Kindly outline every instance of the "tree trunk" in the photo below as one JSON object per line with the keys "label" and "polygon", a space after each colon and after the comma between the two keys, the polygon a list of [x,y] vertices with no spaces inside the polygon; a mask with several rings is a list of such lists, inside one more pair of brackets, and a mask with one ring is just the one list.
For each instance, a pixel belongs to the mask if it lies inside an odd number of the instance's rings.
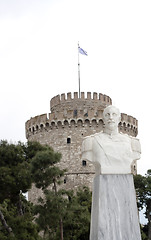
{"label": "tree trunk", "polygon": [[151,220],[148,224],[148,239],[151,240]]}
{"label": "tree trunk", "polygon": [[54,189],[56,196],[57,194],[57,189],[56,180],[57,179],[53,178]]}
{"label": "tree trunk", "polygon": [[11,227],[9,227],[7,223],[1,210],[1,206],[0,208],[0,219],[2,224],[7,231],[10,235],[14,236],[14,234]]}
{"label": "tree trunk", "polygon": [[147,211],[148,225],[148,239],[151,240],[151,202],[150,199],[147,207]]}
{"label": "tree trunk", "polygon": [[24,214],[23,215],[22,204],[21,195],[19,195],[18,205],[19,215],[23,216]]}
{"label": "tree trunk", "polygon": [[[63,222],[61,217],[60,222],[60,239],[63,240]],[[57,179],[53,178],[54,188],[55,193],[57,196],[57,189],[56,180]]]}
{"label": "tree trunk", "polygon": [[60,222],[60,234],[61,240],[63,240],[63,222],[61,217]]}

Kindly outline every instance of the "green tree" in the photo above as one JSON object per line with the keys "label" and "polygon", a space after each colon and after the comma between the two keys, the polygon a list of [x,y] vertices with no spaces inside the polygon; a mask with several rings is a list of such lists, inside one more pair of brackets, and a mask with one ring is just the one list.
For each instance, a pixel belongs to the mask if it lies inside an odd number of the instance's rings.
{"label": "green tree", "polygon": [[44,199],[40,198],[37,205],[35,207],[35,214],[38,214],[38,217],[36,219],[37,224],[38,224],[41,231],[43,231],[44,235],[44,239],[54,240],[59,239],[63,239],[63,219],[66,212],[66,207],[67,203],[66,194],[60,190],[57,193],[57,195],[54,191],[46,190],[44,191],[45,195]]}
{"label": "green tree", "polygon": [[33,221],[34,219],[32,211],[32,207],[31,204],[24,199],[24,201],[22,198],[22,203],[24,210],[23,214],[22,215],[18,214],[18,210],[16,206],[9,201],[11,200],[5,200],[1,205],[1,209],[3,213],[3,216],[5,216],[5,220],[11,231],[8,231],[8,228],[4,228],[4,227],[3,223],[0,223],[0,227],[2,236],[0,234],[1,238],[1,240],[5,239],[10,240],[10,239],[15,240],[26,240],[24,239],[31,240],[36,240],[40,239],[39,235],[38,234],[38,227]]}
{"label": "green tree", "polygon": [[9,199],[13,202],[15,202],[19,201],[20,194],[20,190],[25,193],[31,187],[30,166],[28,162],[26,161],[25,157],[25,153],[20,142],[17,145],[13,144],[8,144],[7,141],[1,141],[0,144],[0,196],[0,203],[2,203],[4,199]]}
{"label": "green tree", "polygon": [[[40,198],[39,197],[39,202],[37,206],[35,208],[35,214],[38,214],[36,221],[44,232],[44,237],[49,237],[49,239],[55,239],[56,232],[59,228],[60,235],[60,239],[62,240],[63,238],[63,220],[62,222],[63,207],[66,200],[63,196],[64,195],[62,191],[58,191],[57,186],[61,184],[61,178],[64,174],[65,170],[61,170],[57,165],[60,161],[61,157],[60,153],[54,151],[51,147],[47,146],[46,147],[43,151],[37,153],[33,158],[31,163],[32,167],[31,171],[32,173],[33,180],[35,184],[36,187],[43,190],[45,196],[44,199]],[[49,189],[52,188],[52,190]]]}
{"label": "green tree", "polygon": [[57,152],[54,151],[51,147],[47,146],[45,146],[45,147],[42,151],[38,151],[34,157],[32,159],[31,163],[32,167],[31,171],[33,179],[34,182],[37,188],[41,188],[42,190],[46,190],[52,183],[55,193],[57,190],[57,184],[58,184],[62,183],[60,181],[61,178],[64,174],[65,170],[61,170],[60,168],[55,165],[60,162],[61,156],[61,154]]}
{"label": "green tree", "polygon": [[40,227],[44,232],[44,239],[55,240],[61,240],[61,232],[63,232],[62,239],[71,240],[85,240],[89,239],[90,223],[91,199],[91,193],[87,187],[83,187],[85,188],[79,189],[76,194],[72,191],[58,190],[57,194],[53,191],[48,190],[44,191],[45,197],[39,199],[39,203],[35,207],[35,214],[38,214],[36,221]]}
{"label": "green tree", "polygon": [[33,217],[32,206],[25,198],[22,193],[26,193],[31,187],[32,182],[31,169],[31,159],[33,158],[37,151],[42,151],[44,147],[37,143],[30,143],[24,144],[20,142],[17,144],[10,144],[6,141],[1,141],[0,144],[0,240],[6,240],[11,239],[18,240],[16,239],[22,240],[26,239],[35,240],[39,239],[37,226],[33,222],[34,218]]}
{"label": "green tree", "polygon": [[91,194],[87,187],[76,192],[76,194],[72,191],[67,191],[60,188],[61,180],[65,170],[61,170],[57,165],[61,159],[61,155],[49,147],[48,146],[46,151],[38,152],[32,160],[32,174],[36,187],[43,190],[44,196],[39,198],[38,203],[35,207],[35,215],[37,215],[36,221],[39,227],[44,234],[44,239],[61,240],[65,239],[68,240],[83,240],[88,239],[89,232],[90,218],[91,198]]}
{"label": "green tree", "polygon": [[136,175],[134,178],[135,187],[136,189],[136,193],[137,197],[138,205],[139,210],[145,209],[145,217],[146,217],[148,221],[147,225],[142,228],[142,229],[144,236],[144,240],[145,238],[145,234],[147,234],[147,239],[151,240],[151,170],[148,170],[146,175],[144,176],[140,175]]}
{"label": "green tree", "polygon": [[[87,187],[79,190],[75,193],[72,191],[67,191],[60,188],[61,180],[65,170],[61,170],[57,165],[61,159],[61,155],[48,146],[44,146],[37,142],[28,142],[25,144],[18,142],[18,144],[10,144],[6,141],[1,141],[0,144],[0,219],[0,240],[35,240],[44,239],[63,240],[63,233],[64,235],[64,239],[69,240],[84,240],[88,239],[89,233],[90,218],[91,198],[91,194]],[[33,183],[44,192],[44,199],[40,198],[38,204],[35,206],[26,200],[23,194],[28,191]],[[43,231],[44,237],[42,238],[38,235],[39,231]]]}
{"label": "green tree", "polygon": [[84,186],[84,187],[78,189],[76,193],[72,192],[68,192],[68,202],[66,210],[66,213],[64,217],[64,235],[66,240],[87,240],[89,239],[90,227],[91,205],[91,193],[89,189],[89,188]]}

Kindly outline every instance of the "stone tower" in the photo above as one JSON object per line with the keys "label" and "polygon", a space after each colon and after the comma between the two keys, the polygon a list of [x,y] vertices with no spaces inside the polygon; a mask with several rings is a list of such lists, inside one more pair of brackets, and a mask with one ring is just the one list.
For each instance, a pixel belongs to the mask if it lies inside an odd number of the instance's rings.
{"label": "stone tower", "polygon": [[[91,185],[94,174],[94,168],[92,164],[85,161],[81,161],[81,148],[82,142],[84,137],[101,131],[103,128],[103,122],[102,117],[104,108],[107,106],[112,104],[112,101],[110,97],[99,93],[93,93],[93,96],[89,91],[85,96],[84,92],[81,93],[81,97],[79,99],[77,91],[73,95],[70,93],[58,95],[52,98],[50,102],[50,111],[49,115],[45,114],[40,115],[32,118],[26,122],[26,136],[27,140],[32,141],[37,141],[43,144],[47,144],[51,146],[54,150],[62,154],[62,158],[60,164],[60,168],[67,169],[67,171],[64,177],[64,188],[69,189],[76,189],[78,186],[85,185],[89,186],[91,190]],[[122,132],[135,137],[137,136],[138,127],[138,123],[136,119],[131,116],[121,113],[121,121],[119,125],[119,130]],[[29,198],[32,202],[32,196],[38,194],[34,188],[29,194]],[[134,170],[137,168],[134,166]]]}

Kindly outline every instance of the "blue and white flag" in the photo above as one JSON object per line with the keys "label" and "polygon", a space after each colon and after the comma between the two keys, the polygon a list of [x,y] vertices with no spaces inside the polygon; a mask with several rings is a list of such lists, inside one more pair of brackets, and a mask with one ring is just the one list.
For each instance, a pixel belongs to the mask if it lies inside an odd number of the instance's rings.
{"label": "blue and white flag", "polygon": [[87,52],[81,48],[79,47],[78,46],[79,52],[80,53],[83,55],[84,55],[88,56]]}

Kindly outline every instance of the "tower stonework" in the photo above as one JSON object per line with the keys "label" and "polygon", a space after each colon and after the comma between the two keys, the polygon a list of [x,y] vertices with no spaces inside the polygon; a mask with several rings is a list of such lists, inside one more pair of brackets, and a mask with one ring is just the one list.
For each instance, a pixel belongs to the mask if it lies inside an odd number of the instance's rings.
{"label": "tower stonework", "polygon": [[[71,93],[58,95],[52,98],[50,102],[50,114],[45,114],[39,115],[32,118],[26,122],[26,137],[28,141],[37,141],[42,144],[46,144],[52,147],[56,151],[62,154],[61,162],[59,164],[60,169],[67,169],[63,182],[64,186],[63,187],[67,189],[75,189],[82,185],[87,185],[91,190],[92,184],[92,180],[94,176],[94,168],[92,164],[88,162],[81,160],[81,149],[83,138],[90,135],[97,133],[103,130],[103,120],[102,120],[104,108],[108,106],[108,105],[112,105],[112,101],[110,97],[102,94],[88,92],[87,94],[81,91],[81,96],[79,97],[77,92],[73,92],[73,97]],[[121,113],[121,121],[119,125],[119,129],[122,133],[127,134],[133,137],[137,137],[138,127],[138,121],[134,117]],[[32,191],[29,192],[29,200],[33,201],[37,198],[38,190],[33,187]]]}

